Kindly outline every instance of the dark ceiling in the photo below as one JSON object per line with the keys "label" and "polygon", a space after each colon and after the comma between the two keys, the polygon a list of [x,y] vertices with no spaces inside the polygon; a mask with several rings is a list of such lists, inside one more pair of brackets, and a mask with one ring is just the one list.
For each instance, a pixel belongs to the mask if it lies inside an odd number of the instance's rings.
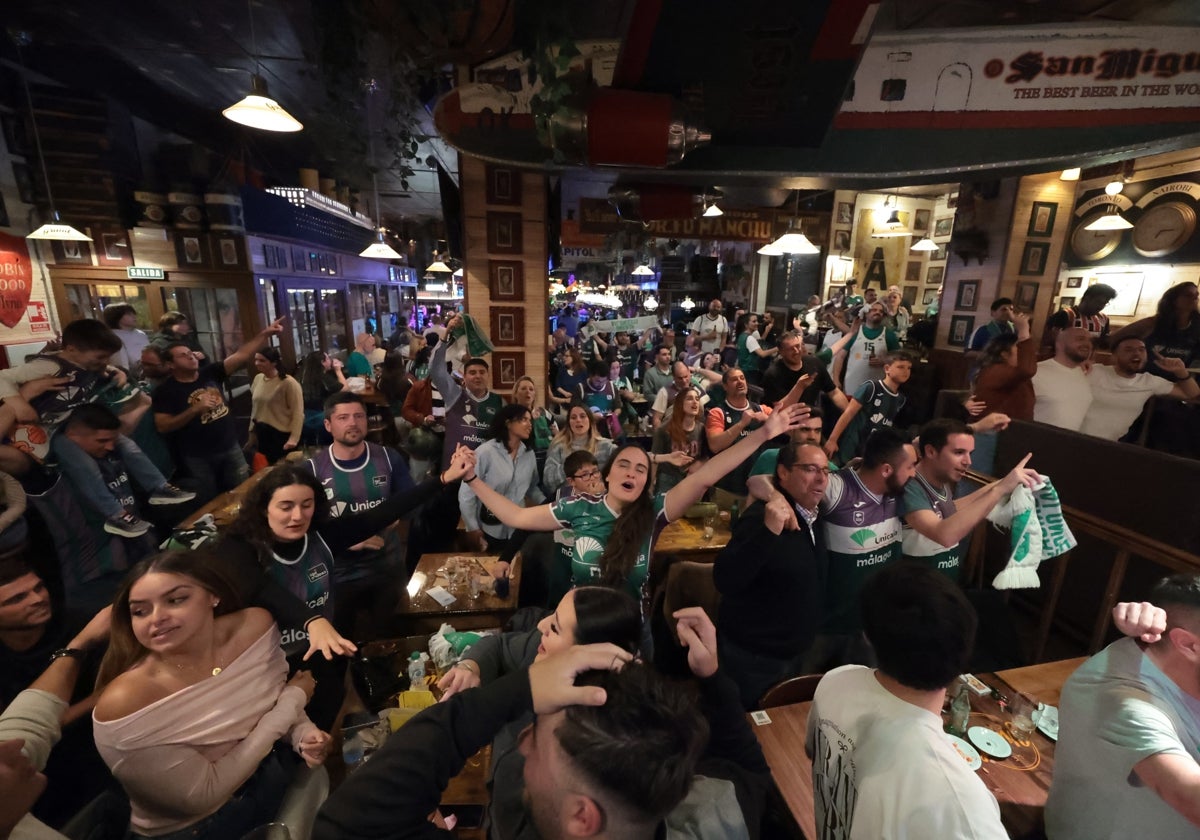
{"label": "dark ceiling", "polygon": [[[646,7],[660,7],[655,39],[679,64],[671,69],[679,78],[719,53],[725,28],[750,5],[769,12],[772,2],[721,3],[679,0],[587,0],[479,0],[475,3],[369,0],[209,0],[199,4],[160,0],[29,0],[21,5],[10,1],[0,13],[7,27],[28,29],[34,40],[25,57],[31,68],[68,86],[96,91],[122,103],[135,115],[223,155],[247,157],[273,181],[293,184],[297,167],[314,166],[366,187],[367,137],[366,78],[378,78],[387,94],[406,77],[415,99],[430,103],[451,78],[448,59],[476,58],[499,46],[522,45],[547,28],[567,27],[574,37],[622,38]],[[874,31],[1084,22],[1200,25],[1200,4],[1189,0],[883,0],[874,19]],[[838,156],[801,154],[789,159],[787,148],[765,156],[744,148],[703,150],[676,172],[647,173],[653,178],[713,183],[710,171],[728,174],[729,182],[762,187],[803,187],[802,179],[786,177],[815,166],[848,181],[857,160],[878,155],[878,139],[864,135],[840,145]],[[396,167],[385,170],[380,182],[384,211],[391,218],[440,216],[435,165],[457,177],[456,153],[435,138],[420,145],[404,185]],[[299,135],[276,135],[243,129],[222,118],[220,110],[244,96],[256,62],[274,97],[306,126]],[[681,16],[691,13],[704,41],[695,47],[671,42]],[[369,114],[373,129],[396,115],[376,100]],[[831,0],[809,4],[834,16],[855,0]],[[808,129],[819,142],[832,115],[823,114]],[[417,129],[432,132],[430,116],[418,108],[414,118]],[[471,30],[476,54],[453,35],[466,27]],[[666,71],[662,58],[647,65],[646,80]],[[946,180],[951,171],[930,171],[924,181]],[[12,44],[5,38],[0,56],[14,58]],[[796,9],[796,0],[783,0],[778,9]],[[1004,142],[1019,142],[1018,130]],[[475,15],[464,25],[464,9]],[[898,160],[894,175],[906,172]]]}

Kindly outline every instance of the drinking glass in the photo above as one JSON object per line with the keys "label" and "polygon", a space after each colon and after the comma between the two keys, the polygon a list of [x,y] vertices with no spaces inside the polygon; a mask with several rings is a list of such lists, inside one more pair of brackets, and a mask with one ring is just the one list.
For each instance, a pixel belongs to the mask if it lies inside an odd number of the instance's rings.
{"label": "drinking glass", "polygon": [[714,531],[717,519],[716,515],[709,515],[704,517],[703,524],[704,525],[703,536],[703,540],[711,540],[714,535]]}
{"label": "drinking glass", "polygon": [[1010,698],[1009,703],[1010,720],[1007,725],[1010,733],[1019,744],[1027,744],[1034,729],[1042,713],[1036,698],[1015,691]]}

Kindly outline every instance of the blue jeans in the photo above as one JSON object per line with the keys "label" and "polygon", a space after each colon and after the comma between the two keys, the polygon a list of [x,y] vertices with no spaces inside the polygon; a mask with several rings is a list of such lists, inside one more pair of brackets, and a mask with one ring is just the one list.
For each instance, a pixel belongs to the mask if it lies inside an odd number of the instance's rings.
{"label": "blue jeans", "polygon": [[[51,442],[51,449],[57,458],[60,468],[72,485],[79,500],[107,518],[125,513],[124,508],[110,490],[95,459],[88,454],[64,434],[60,433],[54,436]],[[133,482],[145,492],[156,491],[166,484],[166,479],[157,468],[135,443],[123,435],[116,438],[115,455],[123,464]]]}
{"label": "blue jeans", "polygon": [[240,447],[235,444],[224,452],[215,452],[208,457],[182,456],[182,460],[186,470],[191,479],[192,487],[197,494],[197,502],[203,504],[209,502],[221,492],[234,489],[249,477],[249,467]]}

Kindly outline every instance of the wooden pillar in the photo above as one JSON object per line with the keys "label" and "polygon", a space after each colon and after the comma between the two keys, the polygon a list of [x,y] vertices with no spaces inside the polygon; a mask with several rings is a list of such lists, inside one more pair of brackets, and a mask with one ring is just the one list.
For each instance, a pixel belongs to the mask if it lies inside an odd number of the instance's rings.
{"label": "wooden pillar", "polygon": [[490,361],[493,390],[508,396],[516,379],[524,374],[533,378],[544,405],[547,374],[548,294],[547,193],[544,175],[494,165],[463,154],[460,161],[465,250],[464,283],[465,308],[487,333],[495,349]]}

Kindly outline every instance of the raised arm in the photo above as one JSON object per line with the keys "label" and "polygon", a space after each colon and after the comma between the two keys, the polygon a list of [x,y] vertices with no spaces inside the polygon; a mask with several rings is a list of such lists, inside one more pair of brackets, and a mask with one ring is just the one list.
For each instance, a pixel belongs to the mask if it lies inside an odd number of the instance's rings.
{"label": "raised arm", "polygon": [[462,393],[461,387],[453,381],[453,377],[449,374],[446,364],[446,355],[449,342],[445,340],[438,343],[430,356],[429,369],[429,376],[430,380],[443,398],[444,405],[448,408],[454,405]]}
{"label": "raised arm", "polygon": [[967,496],[955,501],[956,512],[948,518],[942,518],[932,510],[913,510],[905,515],[905,522],[915,531],[948,549],[958,544],[982,521],[1001,499],[1021,484],[1031,488],[1041,480],[1037,472],[1025,466],[1031,457],[1031,452],[1002,479],[992,482]]}
{"label": "raised arm", "polygon": [[689,507],[701,498],[708,489],[742,462],[748,460],[762,444],[797,427],[809,413],[808,405],[799,404],[790,406],[772,413],[763,425],[751,432],[736,443],[717,454],[687,476],[667,493],[664,502],[664,508],[668,521],[674,521]]}
{"label": "raised arm", "polygon": [[245,343],[236,351],[225,358],[222,363],[226,372],[230,374],[247,364],[259,350],[263,348],[272,336],[282,333],[286,316],[282,316],[274,321],[267,327],[249,341]]}
{"label": "raised arm", "polygon": [[524,507],[513,502],[487,485],[476,474],[472,473],[463,478],[464,484],[469,486],[482,504],[492,511],[503,524],[516,529],[530,531],[552,531],[559,528],[560,524],[551,512],[551,505],[541,505],[533,507]]}

